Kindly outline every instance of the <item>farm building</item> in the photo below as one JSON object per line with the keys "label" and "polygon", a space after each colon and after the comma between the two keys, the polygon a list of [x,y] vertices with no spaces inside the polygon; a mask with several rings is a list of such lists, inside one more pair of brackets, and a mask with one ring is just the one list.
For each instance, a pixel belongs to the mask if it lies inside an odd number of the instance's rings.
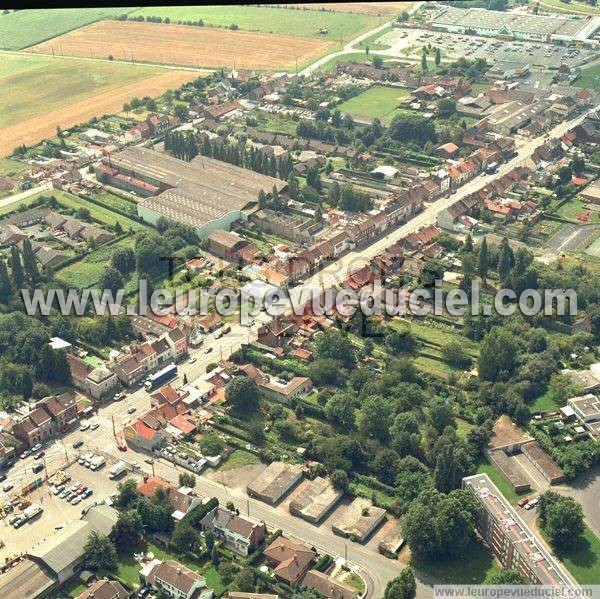
{"label": "farm building", "polygon": [[287,186],[287,182],[204,156],[196,156],[190,163],[150,149],[135,146],[103,158],[102,178],[109,184],[132,191],[145,198],[138,206],[138,215],[153,225],[162,217],[191,226],[202,239],[218,229],[228,230],[233,222],[246,219],[257,207],[257,199],[261,189],[268,193],[275,187],[281,193]]}

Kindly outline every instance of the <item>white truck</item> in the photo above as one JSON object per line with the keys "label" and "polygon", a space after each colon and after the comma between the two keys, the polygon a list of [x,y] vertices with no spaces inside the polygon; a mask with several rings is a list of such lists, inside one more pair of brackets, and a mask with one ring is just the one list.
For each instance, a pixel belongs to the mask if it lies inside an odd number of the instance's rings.
{"label": "white truck", "polygon": [[93,471],[97,470],[101,468],[106,464],[106,460],[103,456],[99,455],[95,455],[90,461],[90,469]]}
{"label": "white truck", "polygon": [[113,466],[111,468],[109,472],[109,479],[113,479],[117,477],[125,471],[126,471],[127,467],[127,463],[121,460],[120,460]]}
{"label": "white truck", "polygon": [[29,506],[23,510],[23,515],[26,520],[30,520],[39,514],[43,512],[43,506],[34,503]]}

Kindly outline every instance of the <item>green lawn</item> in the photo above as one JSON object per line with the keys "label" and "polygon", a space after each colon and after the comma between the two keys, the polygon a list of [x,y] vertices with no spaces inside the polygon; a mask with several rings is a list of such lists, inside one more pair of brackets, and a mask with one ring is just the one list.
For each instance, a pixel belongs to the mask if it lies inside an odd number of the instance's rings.
{"label": "green lawn", "polygon": [[396,110],[400,101],[408,97],[410,93],[409,89],[378,86],[372,86],[372,87],[341,104],[338,109],[354,115],[375,118],[391,117]]}
{"label": "green lawn", "polygon": [[236,469],[241,467],[260,463],[260,459],[255,455],[247,451],[236,449],[230,455],[220,468],[221,470],[226,471]]}
{"label": "green lawn", "polygon": [[20,49],[36,44],[85,25],[106,18],[110,18],[115,15],[130,12],[130,8],[85,7],[87,8],[53,9],[35,9],[14,11],[8,14],[0,14],[0,39],[2,43],[2,48],[11,50]]}
{"label": "green lawn", "polygon": [[589,90],[593,89],[600,90],[600,63],[594,66],[586,69],[582,69],[580,77],[575,81],[575,85],[579,87],[587,88]]}
{"label": "green lawn", "polygon": [[[556,555],[579,583],[585,585],[596,585],[600,584],[600,539],[586,526],[583,534],[577,547],[568,551],[555,551]],[[544,532],[542,531],[544,538],[548,541]]]}
{"label": "green lawn", "polygon": [[591,244],[585,249],[585,253],[595,258],[600,258],[600,237],[599,237]]}
{"label": "green lawn", "polygon": [[27,170],[31,167],[24,163],[14,159],[10,158],[0,158],[0,176],[14,177]]}
{"label": "green lawn", "polygon": [[[352,39],[361,33],[379,25],[379,17],[375,15],[353,14],[339,12],[300,10],[262,6],[249,6],[230,5],[226,6],[186,6],[146,7],[133,11],[133,15],[169,17],[172,23],[179,21],[203,21],[205,25],[225,27],[235,24],[242,30],[307,37],[316,37],[335,41]],[[324,29],[328,30],[326,34],[318,33]]]}
{"label": "green lawn", "polygon": [[411,564],[416,568],[446,583],[453,584],[482,584],[494,574],[501,570],[500,566],[496,563],[491,553],[478,542],[474,542],[468,550],[455,559],[433,562],[425,562],[411,557]]}
{"label": "green lawn", "polygon": [[477,464],[477,468],[476,472],[479,474],[486,473],[505,498],[512,504],[516,504],[520,498],[529,494],[534,490],[532,489],[524,493],[518,494],[514,492],[510,484],[502,475],[497,468],[490,463],[486,458],[481,458]]}
{"label": "green lawn", "polygon": [[[574,198],[564,203],[556,212],[557,215],[565,219],[571,220],[577,223],[582,222],[576,218],[586,212],[586,208],[587,202],[581,200],[577,198]],[[589,221],[591,223],[597,223],[600,219],[597,213],[590,212]]]}
{"label": "green lawn", "polygon": [[530,407],[531,413],[546,412],[552,412],[565,405],[565,401],[559,399],[554,389],[549,386],[545,393],[537,397]]}
{"label": "green lawn", "polygon": [[541,0],[540,3],[541,8],[549,11],[569,13],[600,15],[600,8],[596,6],[592,6],[588,4],[580,2],[572,1],[568,3],[563,2],[560,0]]}

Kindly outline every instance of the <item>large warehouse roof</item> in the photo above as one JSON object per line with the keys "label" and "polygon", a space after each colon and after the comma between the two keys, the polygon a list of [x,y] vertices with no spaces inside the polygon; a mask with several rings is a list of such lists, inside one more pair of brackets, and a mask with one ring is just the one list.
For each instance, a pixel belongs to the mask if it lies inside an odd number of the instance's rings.
{"label": "large warehouse roof", "polygon": [[129,173],[136,177],[170,188],[155,197],[150,197],[140,203],[141,207],[157,212],[168,218],[182,222],[197,228],[208,222],[216,220],[232,212],[239,212],[249,205],[256,202],[261,189],[269,194],[274,186],[280,191],[286,187],[287,182],[221,161],[203,156],[197,156],[189,163],[156,151],[138,146],[134,146],[110,156],[110,165],[114,168]]}
{"label": "large warehouse roof", "polygon": [[475,29],[489,29],[498,30],[506,28],[514,33],[533,33],[543,35],[554,34],[564,36],[575,36],[577,32],[586,26],[587,20],[576,20],[562,17],[534,15],[514,12],[504,12],[475,8],[467,9],[448,7],[447,9],[435,15],[431,24],[435,26],[449,25]]}

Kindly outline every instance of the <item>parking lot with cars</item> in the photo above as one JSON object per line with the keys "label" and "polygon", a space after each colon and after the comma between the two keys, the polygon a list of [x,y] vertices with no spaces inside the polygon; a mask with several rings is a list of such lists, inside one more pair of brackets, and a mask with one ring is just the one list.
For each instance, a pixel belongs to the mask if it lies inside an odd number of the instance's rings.
{"label": "parking lot with cars", "polygon": [[[93,469],[93,457],[99,456],[84,451],[80,460],[52,476],[49,483],[45,483],[24,497],[26,503],[19,503],[19,495],[16,488],[4,495],[1,501],[3,515],[0,519],[0,538],[5,544],[0,550],[0,560],[25,550],[46,538],[70,521],[79,518],[83,510],[95,502],[112,501],[111,496],[117,492],[117,485],[123,478],[132,476],[138,478],[137,474],[129,471],[122,476],[111,480],[108,474],[114,459],[108,460],[99,468]],[[24,518],[25,505],[30,502],[34,505],[39,505],[43,510],[29,519]],[[85,455],[91,454],[86,460]]]}
{"label": "parking lot with cars", "polygon": [[[521,62],[525,64],[547,67],[557,67],[564,62],[570,67],[578,66],[592,59],[594,52],[583,48],[566,47],[536,42],[502,40],[486,37],[469,36],[451,33],[419,29],[393,29],[382,36],[377,42],[390,45],[391,49],[381,52],[384,54],[421,59],[423,46],[440,47],[443,60],[454,60],[460,57],[473,58],[484,58],[490,63],[501,61]],[[433,61],[433,54],[429,57]]]}

